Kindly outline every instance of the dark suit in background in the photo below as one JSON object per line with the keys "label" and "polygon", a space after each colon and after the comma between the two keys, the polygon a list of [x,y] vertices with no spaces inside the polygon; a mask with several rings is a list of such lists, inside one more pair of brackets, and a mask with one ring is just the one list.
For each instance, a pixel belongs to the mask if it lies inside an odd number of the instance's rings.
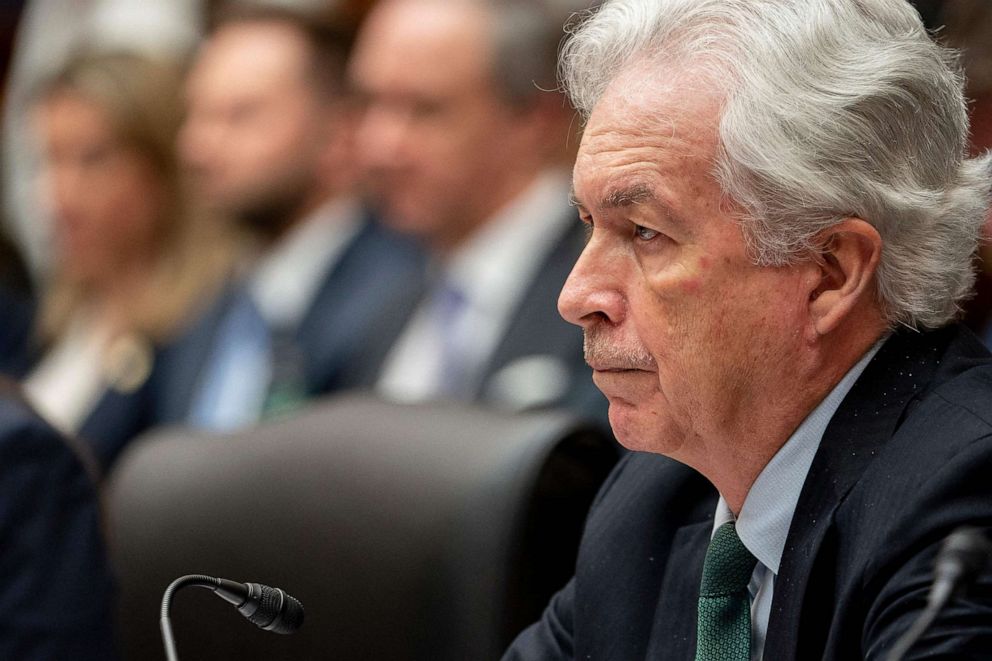
{"label": "dark suit in background", "polygon": [[12,384],[0,381],[0,658],[21,661],[107,660],[115,657],[112,635],[112,604],[113,586],[101,532],[97,493],[90,476],[64,439],[21,402]]}
{"label": "dark suit in background", "polygon": [[0,374],[18,378],[24,376],[30,366],[32,355],[31,334],[35,312],[35,305],[31,293],[31,285],[27,271],[14,245],[0,231]]}
{"label": "dark suit in background", "polygon": [[[585,230],[577,220],[574,209],[567,209],[565,213],[573,220],[540,265],[486,367],[477,394],[482,401],[500,405],[547,406],[552,405],[570,409],[577,414],[591,418],[607,427],[607,400],[592,382],[591,371],[583,358],[583,342],[581,329],[563,320],[557,310],[557,300],[562,287],[585,244]],[[528,402],[526,398],[515,401],[513,392],[519,392],[529,376],[524,369],[518,377],[513,372],[524,360],[551,358],[567,376],[562,388],[551,400]]]}
{"label": "dark suit in background", "polygon": [[[958,326],[921,334],[903,331],[890,338],[860,377],[829,424],[807,478],[793,519],[775,586],[764,659],[881,659],[924,607],[936,551],[942,539],[960,524],[992,526],[992,361],[975,336]],[[623,461],[605,485],[589,517],[574,579],[552,602],[541,621],[521,635],[504,659],[694,659],[696,632],[696,602],[718,494],[696,471],[659,455],[634,453]],[[988,659],[992,651],[992,576],[987,572],[966,598],[955,601],[913,651],[912,659],[928,654],[939,658]]]}
{"label": "dark suit in background", "polygon": [[[585,243],[583,227],[576,220],[567,224],[548,252],[543,256],[533,278],[527,285],[491,355],[486,359],[472,389],[464,395],[464,399],[503,409],[516,410],[551,407],[563,407],[607,427],[607,401],[592,382],[590,371],[584,360],[582,330],[562,320],[557,310],[557,299],[563,285]],[[346,380],[373,389],[381,375],[390,352],[428,290],[422,281],[406,283],[395,291],[390,303],[382,307],[374,325],[378,332],[371,338],[362,361],[352,364],[357,371]],[[575,211],[569,208],[565,213],[574,219]],[[549,378],[552,384],[545,388]]]}
{"label": "dark suit in background", "polygon": [[[355,385],[350,376],[356,374],[355,365],[381,360],[381,356],[370,355],[384,329],[374,323],[381,308],[399,288],[419,288],[423,277],[423,255],[413,243],[368,220],[328,272],[295,332],[295,339],[303,360],[303,373],[306,396],[315,397]],[[80,435],[89,441],[102,465],[108,468],[129,440],[149,427],[186,423],[213,356],[226,340],[221,331],[240,290],[235,283],[173,343],[157,352],[153,372],[144,386],[131,393],[109,390],[83,426]]]}
{"label": "dark suit in background", "polygon": [[31,335],[35,306],[26,293],[7,287],[0,283],[0,344],[0,374],[16,378],[24,376],[30,365],[32,352]]}

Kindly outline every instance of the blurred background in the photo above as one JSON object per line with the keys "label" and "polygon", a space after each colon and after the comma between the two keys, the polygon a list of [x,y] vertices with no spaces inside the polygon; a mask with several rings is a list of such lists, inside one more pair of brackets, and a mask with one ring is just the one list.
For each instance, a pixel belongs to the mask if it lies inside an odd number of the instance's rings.
{"label": "blurred background", "polygon": [[[225,4],[220,0],[3,0],[0,4],[0,73],[2,77],[3,136],[2,151],[2,232],[6,242],[4,250],[14,251],[21,264],[11,266],[12,258],[3,259],[5,278],[22,286],[40,286],[50,274],[53,260],[51,203],[38,185],[39,151],[37,131],[31,130],[28,108],[34,87],[57,71],[72,54],[82,50],[133,51],[188,64],[213,15]],[[985,0],[913,0],[923,18],[938,39],[961,50],[972,104],[972,148],[975,153],[992,145],[992,39],[992,11]],[[330,16],[355,26],[377,0],[273,0],[267,3]],[[984,280],[979,287],[979,297],[968,311],[968,321],[974,328],[984,328],[992,294]],[[568,0],[546,0],[565,17],[585,3]]]}
{"label": "blurred background", "polygon": [[[583,359],[581,331],[557,317],[556,297],[585,240],[567,193],[580,124],[556,89],[555,56],[567,23],[595,4],[594,0],[27,0],[0,0],[1,139],[0,144],[0,374],[19,380],[30,406],[65,437],[107,502],[105,522],[120,588],[119,624],[126,657],[147,659],[157,647],[156,602],[167,577],[199,562],[249,572],[284,564],[275,577],[304,583],[318,601],[333,592],[338,601],[315,614],[338,623],[339,658],[486,658],[507,643],[569,575],[585,508],[620,452],[608,428],[606,401],[593,386]],[[918,0],[915,4],[935,38],[960,51],[970,101],[972,154],[992,148],[992,1]],[[239,648],[239,658],[314,658],[328,643],[316,634],[291,648],[207,628],[193,643],[216,659]],[[964,319],[992,348],[992,251],[987,246],[974,259],[980,277]],[[285,536],[263,541],[259,553],[231,553],[229,541],[261,520]],[[256,486],[239,501],[205,488],[219,484]],[[227,522],[228,541],[209,535],[211,517]],[[313,579],[332,560],[342,581]],[[382,576],[391,576],[392,604],[381,603]],[[277,501],[299,516],[265,508]]]}

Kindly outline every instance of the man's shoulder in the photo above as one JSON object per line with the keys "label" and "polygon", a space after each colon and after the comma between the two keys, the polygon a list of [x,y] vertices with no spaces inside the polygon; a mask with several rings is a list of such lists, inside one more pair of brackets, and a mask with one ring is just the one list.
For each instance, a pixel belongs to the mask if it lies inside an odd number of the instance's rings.
{"label": "man's shoulder", "polygon": [[[892,460],[897,453],[903,460],[922,464],[926,457],[947,457],[976,442],[992,437],[992,357],[978,339],[966,328],[955,326],[936,332],[937,342],[923,345],[918,356],[908,356],[898,366],[898,377],[917,389],[916,394],[910,399],[896,424],[882,458]],[[915,366],[919,366],[925,383],[915,384]],[[932,365],[929,376],[926,365]]]}
{"label": "man's shoulder", "polygon": [[898,502],[891,495],[901,487],[907,489],[907,497],[964,451],[992,451],[992,358],[974,335],[962,327],[953,326],[928,333],[897,335],[889,340],[855,386],[831,423],[811,471],[812,475],[846,473],[862,492],[887,491],[885,502]]}
{"label": "man's shoulder", "polygon": [[[841,551],[849,566],[862,567],[868,577],[890,565],[898,568],[908,552],[926,547],[959,525],[992,525],[992,483],[987,474],[992,457],[992,361],[979,341],[964,329],[950,328],[938,332],[938,343],[923,343],[923,352],[901,354],[895,366],[906,383],[919,378],[914,366],[933,368],[925,383],[915,385],[917,392],[899,412],[890,431],[885,425],[884,395],[871,405],[883,409],[879,416],[869,416],[859,427],[851,427],[851,435],[862,434],[847,449],[866,453],[864,469],[847,494],[843,496],[834,522],[848,543]],[[842,466],[840,458],[833,465]]]}
{"label": "man's shoulder", "polygon": [[[943,352],[930,355],[937,368],[933,378],[903,410],[895,428],[877,445],[871,446],[867,468],[842,500],[831,523],[832,552],[822,554],[834,572],[834,590],[839,596],[833,607],[835,620],[828,643],[832,658],[841,658],[851,651],[851,632],[864,636],[863,649],[889,647],[894,636],[911,625],[931,579],[934,559],[939,542],[961,525],[992,527],[992,483],[987,472],[992,460],[992,367],[985,352],[973,346],[967,336],[954,337]],[[988,610],[985,602],[974,602],[972,615]],[[917,374],[906,371],[903,378],[913,380]],[[989,577],[984,577],[982,589],[988,589]],[[871,431],[870,420],[863,429]]]}
{"label": "man's shoulder", "polygon": [[927,399],[943,403],[947,415],[959,416],[977,431],[984,429],[986,433],[992,431],[992,360],[987,361],[976,361],[961,372],[934,389]]}
{"label": "man's shoulder", "polygon": [[858,517],[863,523],[881,517],[894,524],[903,519],[905,525],[918,530],[924,528],[916,510],[927,509],[927,514],[958,507],[958,497],[966,499],[981,493],[986,494],[988,507],[973,509],[965,507],[959,511],[992,523],[992,480],[988,479],[987,468],[992,462],[992,362],[977,354],[950,367],[952,372],[924,392],[908,406],[891,436],[877,452],[858,484],[854,495],[862,495],[851,506],[864,500],[870,503]]}

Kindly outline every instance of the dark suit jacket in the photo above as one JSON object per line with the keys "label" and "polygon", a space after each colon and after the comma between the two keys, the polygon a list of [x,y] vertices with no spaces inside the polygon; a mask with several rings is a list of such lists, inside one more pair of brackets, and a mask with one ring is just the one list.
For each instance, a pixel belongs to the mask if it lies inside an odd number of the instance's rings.
{"label": "dark suit jacket", "polygon": [[[380,332],[373,322],[381,307],[396,289],[409,287],[423,279],[424,259],[419,247],[369,219],[330,270],[296,331],[297,341],[305,360],[304,377],[307,395],[316,396],[356,385],[348,379],[353,372],[349,365],[369,359],[363,355],[370,339]],[[157,352],[154,369],[146,384],[135,392],[125,393],[109,389],[85,423],[79,434],[90,442],[102,465],[109,467],[127,442],[140,432],[157,425],[182,423],[186,420],[217,345],[224,340],[218,332],[235,299],[237,285],[232,285],[175,341]]]}
{"label": "dark suit jacket", "polygon": [[[572,219],[537,271],[537,277],[530,283],[507,328],[485,368],[476,396],[481,401],[510,406],[528,404],[527,397],[514,402],[513,393],[517,386],[511,372],[526,361],[551,359],[564,369],[565,382],[560,393],[551,401],[535,400],[534,404],[542,407],[552,405],[568,408],[581,415],[589,417],[608,429],[608,402],[592,381],[592,373],[584,359],[582,329],[561,318],[557,305],[559,295],[586,242],[584,228],[577,218],[574,209],[568,208],[565,213]],[[526,378],[526,371],[520,378]]]}
{"label": "dark suit jacket", "polygon": [[[607,400],[592,383],[590,370],[584,361],[582,329],[562,320],[557,309],[557,298],[585,243],[584,230],[571,208],[565,212],[575,221],[567,226],[544,257],[533,280],[529,283],[492,355],[484,367],[474,391],[468,394],[467,399],[500,408],[515,410],[554,407],[566,407],[607,427]],[[384,306],[375,327],[385,329],[369,345],[368,359],[358,365],[359,373],[351,379],[368,389],[374,387],[381,375],[389,352],[428,291],[424,283],[398,291],[389,305]],[[545,392],[528,382],[543,382],[541,371],[554,376],[555,386]]]}
{"label": "dark suit jacket", "polygon": [[[773,661],[796,659],[881,659],[924,607],[937,546],[956,526],[967,524],[992,528],[992,369],[987,352],[969,331],[953,327],[923,334],[902,331],[890,338],[867,367],[829,424],[806,481],[793,518],[775,587],[764,658]],[[696,603],[704,555],[711,531],[717,494],[705,479],[687,467],[657,455],[633,453],[620,463],[590,512],[574,579],[555,597],[539,623],[522,633],[504,659],[693,659],[695,647]],[[985,573],[968,596],[949,608],[907,658],[992,659],[992,576]]]}
{"label": "dark suit jacket", "polygon": [[28,294],[0,283],[0,374],[16,378],[23,377],[29,368],[32,356],[31,333],[35,311],[35,305]]}
{"label": "dark suit jacket", "polygon": [[112,636],[112,582],[100,529],[96,490],[83,465],[58,434],[18,400],[11,385],[0,382],[0,658],[22,661],[43,660],[103,660],[115,658]]}

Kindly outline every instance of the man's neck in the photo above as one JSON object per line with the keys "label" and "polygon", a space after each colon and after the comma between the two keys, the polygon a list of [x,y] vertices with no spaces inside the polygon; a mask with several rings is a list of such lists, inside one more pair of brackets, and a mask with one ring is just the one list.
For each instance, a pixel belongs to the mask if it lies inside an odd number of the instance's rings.
{"label": "man's neck", "polygon": [[773,380],[775,387],[767,389],[738,409],[748,414],[738,418],[732,425],[720,431],[716,441],[710,442],[709,447],[718,449],[707,457],[712,459],[697,469],[711,481],[727,502],[732,512],[738,515],[755,480],[808,416],[832,391],[884,334],[880,332],[861,332],[844,342],[824,340],[820,346],[810,349],[799,362],[801,366],[791,363],[788,370]]}

